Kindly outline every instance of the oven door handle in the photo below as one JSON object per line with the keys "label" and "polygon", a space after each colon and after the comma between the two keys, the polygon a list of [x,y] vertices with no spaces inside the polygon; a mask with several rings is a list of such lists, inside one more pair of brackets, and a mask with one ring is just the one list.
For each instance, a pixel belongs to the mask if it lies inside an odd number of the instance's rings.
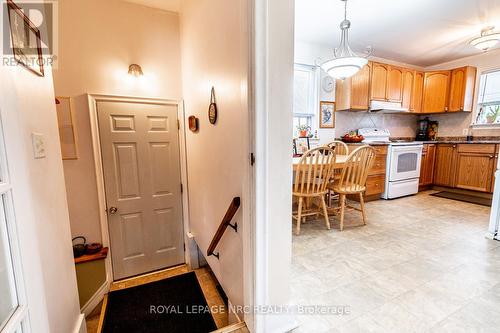
{"label": "oven door handle", "polygon": [[393,147],[393,152],[419,152],[421,153],[423,149],[423,146],[409,146],[403,147],[405,146],[402,146],[398,147]]}

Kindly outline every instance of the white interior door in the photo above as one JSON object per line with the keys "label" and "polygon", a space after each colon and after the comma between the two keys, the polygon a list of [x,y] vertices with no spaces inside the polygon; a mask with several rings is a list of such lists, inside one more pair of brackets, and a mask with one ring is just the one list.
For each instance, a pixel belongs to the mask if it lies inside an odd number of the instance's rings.
{"label": "white interior door", "polygon": [[124,278],[184,263],[184,246],[181,201],[181,184],[177,111],[177,105],[144,104],[139,103],[108,101],[98,101],[97,108],[101,145],[113,269],[115,280]]}

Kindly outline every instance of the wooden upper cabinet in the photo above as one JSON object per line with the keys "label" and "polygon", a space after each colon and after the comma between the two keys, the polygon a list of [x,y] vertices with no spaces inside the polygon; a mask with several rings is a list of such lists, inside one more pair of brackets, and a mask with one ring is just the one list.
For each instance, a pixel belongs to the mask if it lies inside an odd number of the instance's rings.
{"label": "wooden upper cabinet", "polygon": [[372,67],[371,94],[370,95],[372,100],[376,100],[385,101],[387,94],[387,83],[389,71],[389,65],[373,62]]}
{"label": "wooden upper cabinet", "polygon": [[403,69],[398,67],[393,66],[389,66],[388,69],[387,81],[386,96],[386,100],[393,102],[402,102],[403,80]]}
{"label": "wooden upper cabinet", "polygon": [[413,91],[414,78],[415,72],[410,70],[404,70],[403,73],[402,97],[402,108],[406,108],[411,110],[412,97]]}
{"label": "wooden upper cabinet", "polygon": [[369,65],[365,65],[362,69],[351,78],[351,109],[358,110],[367,110],[369,107],[369,100],[370,76],[371,70]]}
{"label": "wooden upper cabinet", "polygon": [[452,70],[451,73],[450,85],[449,102],[448,112],[472,111],[473,104],[475,83],[477,71],[475,67],[467,66]]}
{"label": "wooden upper cabinet", "polygon": [[347,78],[343,80],[336,80],[336,90],[335,94],[336,98],[336,110],[349,110],[351,111],[368,110],[369,106],[370,80],[371,71],[369,65],[365,65],[360,71],[350,78]]}
{"label": "wooden upper cabinet", "polygon": [[455,183],[455,163],[456,153],[455,144],[438,144],[436,150],[435,164],[434,173],[434,184],[442,186],[453,187]]}
{"label": "wooden upper cabinet", "polygon": [[435,113],[444,112],[448,110],[448,97],[449,85],[451,73],[450,71],[435,71],[431,72],[425,72],[424,83],[422,110],[423,113]]}
{"label": "wooden upper cabinet", "polygon": [[414,71],[414,77],[413,88],[411,98],[410,108],[409,108],[411,112],[415,112],[417,113],[422,112],[423,86],[424,88],[424,74],[425,73],[416,71],[415,73]]}

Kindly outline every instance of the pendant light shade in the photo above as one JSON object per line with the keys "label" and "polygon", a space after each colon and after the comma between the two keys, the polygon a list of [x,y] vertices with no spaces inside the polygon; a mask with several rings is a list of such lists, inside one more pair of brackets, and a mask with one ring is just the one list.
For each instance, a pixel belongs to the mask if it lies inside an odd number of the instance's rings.
{"label": "pendant light shade", "polygon": [[500,40],[500,33],[496,32],[498,33],[493,32],[494,28],[495,27],[487,27],[481,31],[481,36],[474,39],[470,41],[470,44],[479,49],[485,51],[495,46]]}
{"label": "pendant light shade", "polygon": [[325,62],[321,65],[322,69],[324,70],[331,76],[338,79],[344,79],[354,75],[369,62],[365,57],[359,56],[350,49],[349,42],[349,30],[351,23],[347,18],[347,0],[340,0],[345,3],[344,20],[340,23],[341,35],[341,41],[339,47],[334,50],[334,58]]}

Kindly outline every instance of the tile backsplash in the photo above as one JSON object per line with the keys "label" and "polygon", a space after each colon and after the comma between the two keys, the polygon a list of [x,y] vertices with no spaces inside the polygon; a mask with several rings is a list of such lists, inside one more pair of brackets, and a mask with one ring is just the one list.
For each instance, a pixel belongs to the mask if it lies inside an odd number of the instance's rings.
{"label": "tile backsplash", "polygon": [[348,132],[356,130],[360,128],[369,128],[374,127],[381,128],[385,128],[389,130],[392,136],[397,137],[415,137],[416,133],[418,117],[414,115],[402,114],[386,114],[362,112],[336,112],[336,131],[335,135],[338,137],[343,135]]}

